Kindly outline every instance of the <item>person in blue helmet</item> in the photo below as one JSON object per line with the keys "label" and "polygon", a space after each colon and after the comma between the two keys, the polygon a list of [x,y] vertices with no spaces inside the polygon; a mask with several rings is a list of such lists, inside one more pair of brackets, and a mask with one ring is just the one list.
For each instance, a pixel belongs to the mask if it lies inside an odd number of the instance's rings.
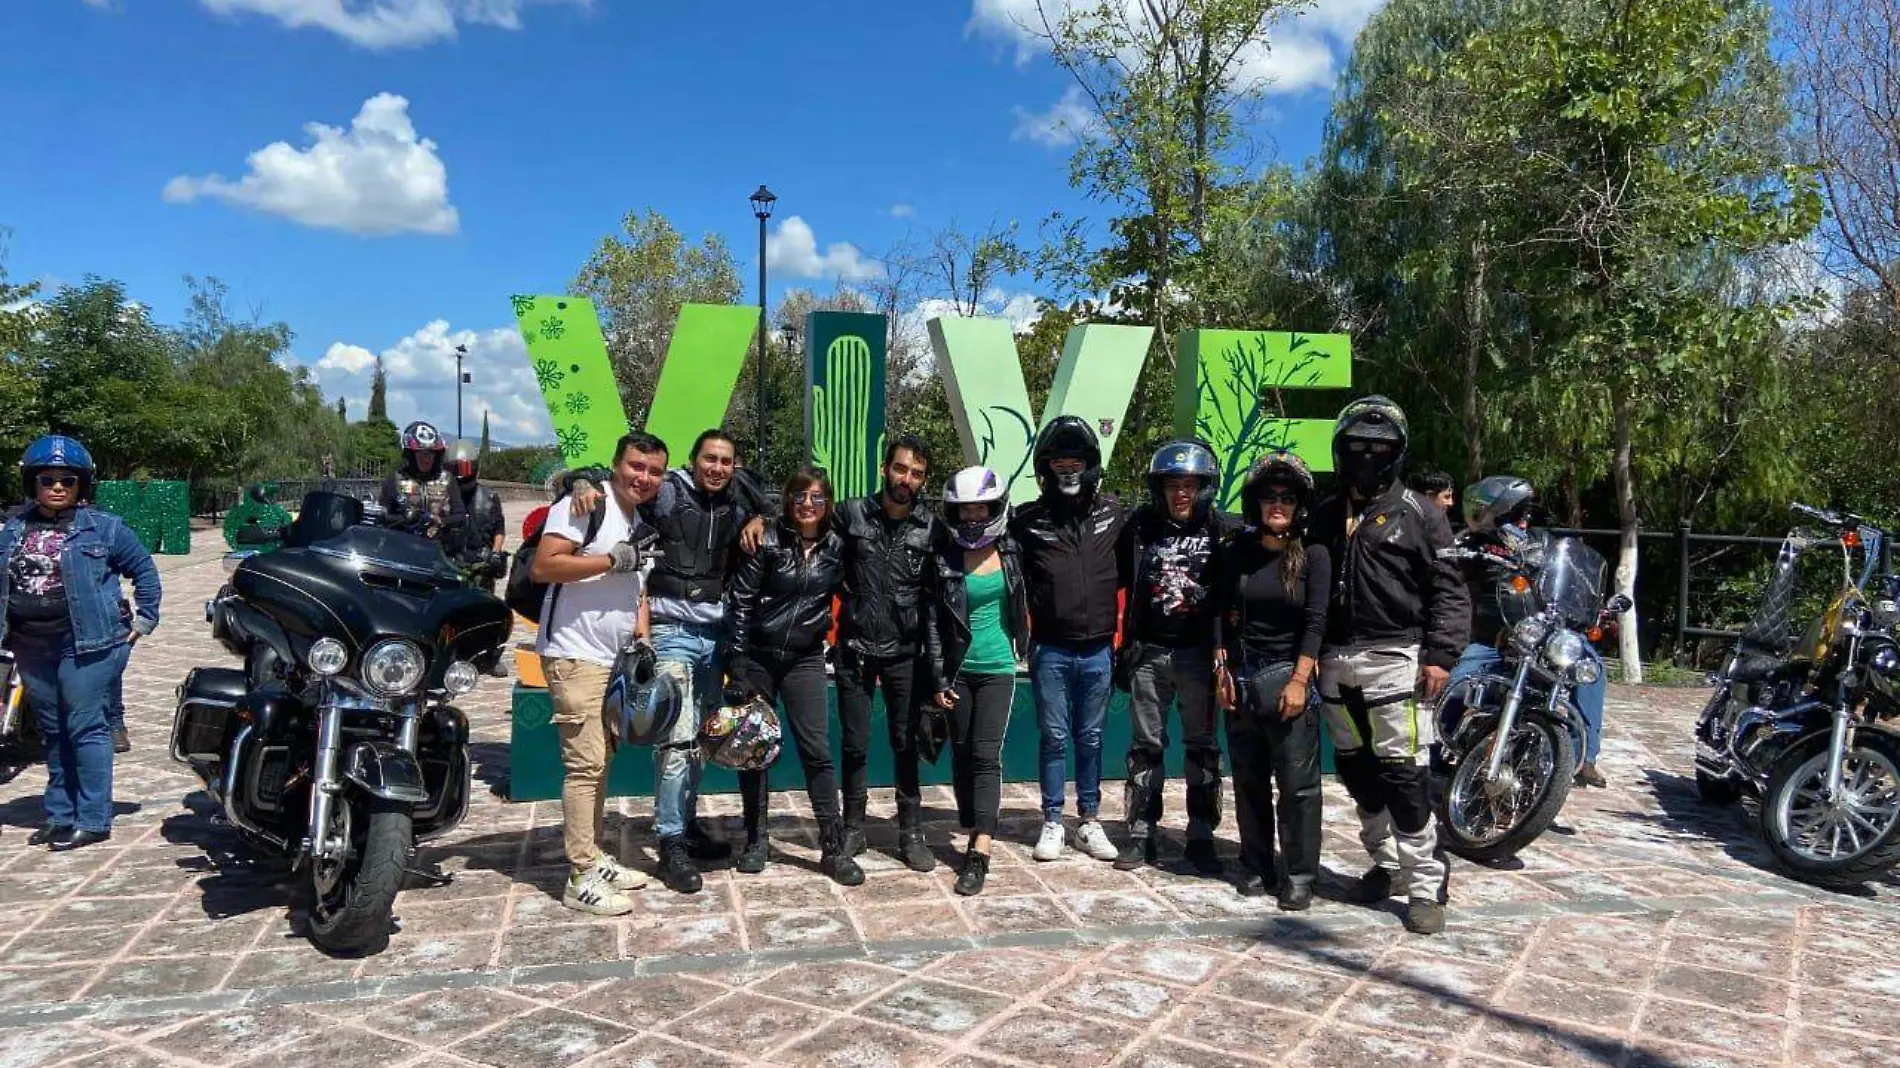
{"label": "person in blue helmet", "polygon": [[[30,444],[19,463],[22,485],[32,505],[0,526],[0,643],[14,654],[45,741],[48,771],[44,826],[27,840],[60,851],[82,848],[111,838],[114,745],[107,715],[135,642],[158,626],[161,590],[157,568],[136,535],[116,516],[83,505],[91,496],[96,466],[83,444],[64,435],[48,435]],[[129,620],[120,611],[123,578],[134,582],[134,609]]]}

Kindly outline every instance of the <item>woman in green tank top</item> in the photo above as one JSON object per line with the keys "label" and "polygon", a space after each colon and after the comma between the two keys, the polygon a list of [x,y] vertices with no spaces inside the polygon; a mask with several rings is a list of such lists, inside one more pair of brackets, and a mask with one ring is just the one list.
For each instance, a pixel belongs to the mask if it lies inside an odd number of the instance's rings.
{"label": "woman in green tank top", "polygon": [[938,559],[938,587],[943,597],[934,621],[942,660],[936,664],[936,703],[950,715],[954,789],[961,826],[970,836],[955,889],[964,896],[979,893],[984,885],[1001,799],[1001,752],[1014,694],[1017,670],[1028,634],[1027,607],[1016,544],[1004,535],[1009,514],[1003,485],[992,470],[976,466],[958,473],[946,487],[945,506],[955,536],[946,543]]}

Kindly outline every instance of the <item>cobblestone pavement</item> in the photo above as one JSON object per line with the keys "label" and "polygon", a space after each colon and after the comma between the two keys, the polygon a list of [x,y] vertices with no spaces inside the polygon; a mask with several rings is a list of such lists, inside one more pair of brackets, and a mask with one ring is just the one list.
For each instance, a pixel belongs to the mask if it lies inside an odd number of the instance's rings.
{"label": "cobblestone pavement", "polygon": [[[251,1064],[564,1066],[919,1065],[1784,1065],[1900,1066],[1900,884],[1890,881],[1857,898],[1815,892],[1770,873],[1746,811],[1702,806],[1689,780],[1688,726],[1699,692],[1612,689],[1604,764],[1612,788],[1576,792],[1557,826],[1509,872],[1456,867],[1450,932],[1434,939],[1405,935],[1395,912],[1340,903],[1340,886],[1363,866],[1344,792],[1328,782],[1324,901],[1296,921],[1179,862],[1180,794],[1173,792],[1165,866],[1128,874],[1081,858],[1036,865],[1027,853],[1038,822],[1033,786],[1007,787],[1004,825],[987,892],[971,900],[952,895],[950,867],[913,875],[888,856],[889,824],[877,823],[864,886],[843,890],[816,874],[816,835],[802,796],[774,798],[774,862],[762,876],[713,871],[696,897],[648,888],[632,916],[591,922],[560,907],[559,804],[506,804],[491,789],[507,780],[507,683],[487,679],[468,706],[476,724],[478,795],[464,828],[426,851],[458,875],[451,887],[404,892],[390,949],[368,960],[328,959],[300,937],[296,896],[279,871],[247,865],[233,835],[213,824],[192,776],[166,758],[172,689],[192,665],[224,663],[198,608],[223,580],[211,537],[189,558],[163,558],[167,624],[136,650],[126,689],[135,750],[118,767],[119,821],[110,844],[66,855],[26,847],[43,773],[31,767],[0,786],[0,1068]],[[651,866],[650,806],[623,800],[608,824],[624,859]],[[932,840],[949,862],[955,807],[942,789],[929,798]],[[736,837],[736,807],[723,797],[707,803]]]}

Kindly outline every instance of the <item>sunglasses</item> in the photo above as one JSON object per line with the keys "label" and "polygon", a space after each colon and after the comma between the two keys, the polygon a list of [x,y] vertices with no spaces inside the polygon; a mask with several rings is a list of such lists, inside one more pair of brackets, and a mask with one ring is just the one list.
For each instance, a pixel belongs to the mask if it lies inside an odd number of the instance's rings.
{"label": "sunglasses", "polygon": [[792,499],[793,503],[822,507],[828,503],[827,497],[821,493],[811,492],[802,492],[793,494]]}
{"label": "sunglasses", "polygon": [[1301,499],[1297,494],[1289,492],[1278,492],[1268,491],[1260,494],[1257,499],[1261,505],[1283,505],[1290,506],[1297,505]]}
{"label": "sunglasses", "polygon": [[80,481],[79,477],[75,475],[57,475],[41,474],[37,476],[38,488],[45,489],[56,488],[71,489],[77,487]]}

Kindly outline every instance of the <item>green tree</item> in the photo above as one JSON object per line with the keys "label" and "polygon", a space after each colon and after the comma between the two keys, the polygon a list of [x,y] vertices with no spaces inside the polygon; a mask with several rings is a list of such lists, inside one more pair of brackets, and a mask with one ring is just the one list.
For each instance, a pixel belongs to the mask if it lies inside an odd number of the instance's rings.
{"label": "green tree", "polygon": [[485,408],[483,412],[478,455],[485,456],[490,452],[490,438],[489,413]]}
{"label": "green tree", "polygon": [[[1477,34],[1419,74],[1434,122],[1406,124],[1396,108],[1386,115],[1403,141],[1434,164],[1413,189],[1457,187],[1486,205],[1521,285],[1536,303],[1547,359],[1542,371],[1593,384],[1607,395],[1611,419],[1611,473],[1623,541],[1617,584],[1633,592],[1638,568],[1638,454],[1642,428],[1665,416],[1672,388],[1702,372],[1705,356],[1770,338],[1788,307],[1781,301],[1736,302],[1717,282],[1727,264],[1771,251],[1803,237],[1818,219],[1819,201],[1806,178],[1788,164],[1778,132],[1785,114],[1761,5],[1727,0],[1595,0],[1577,7],[1574,18],[1523,18]],[[1624,659],[1640,680],[1633,617],[1623,629]]]}
{"label": "green tree", "polygon": [[388,422],[387,409],[387,375],[382,359],[379,354],[375,360],[375,366],[372,377],[371,391],[365,418],[367,422]]}

